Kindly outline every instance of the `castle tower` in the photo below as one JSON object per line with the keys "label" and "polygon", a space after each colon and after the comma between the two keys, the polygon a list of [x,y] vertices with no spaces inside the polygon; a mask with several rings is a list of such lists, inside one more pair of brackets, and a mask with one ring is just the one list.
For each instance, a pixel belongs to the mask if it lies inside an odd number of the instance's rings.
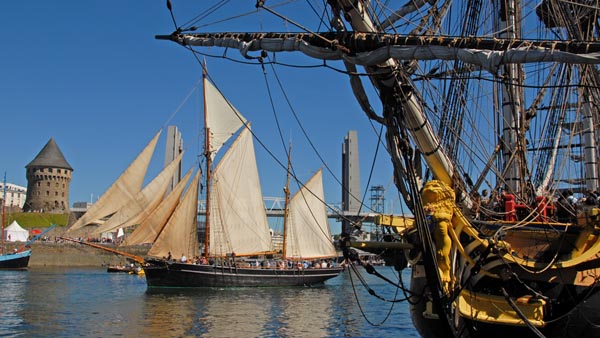
{"label": "castle tower", "polygon": [[26,201],[25,200],[24,211],[36,211],[65,213],[69,212],[69,186],[71,179],[73,169],[65,159],[61,151],[52,137],[38,154],[26,167],[26,176],[28,181]]}

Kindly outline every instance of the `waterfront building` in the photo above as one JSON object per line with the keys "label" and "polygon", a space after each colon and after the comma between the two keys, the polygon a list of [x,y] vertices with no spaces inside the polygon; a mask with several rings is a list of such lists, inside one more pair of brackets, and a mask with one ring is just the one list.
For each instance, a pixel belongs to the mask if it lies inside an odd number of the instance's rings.
{"label": "waterfront building", "polygon": [[65,213],[69,212],[69,185],[71,180],[73,169],[69,164],[53,138],[52,137],[38,154],[26,167],[26,174],[28,182],[26,200],[23,208],[24,211],[49,212]]}
{"label": "waterfront building", "polygon": [[[17,208],[22,209],[25,203],[26,199],[27,188],[25,187],[10,183],[6,183],[6,200],[5,207],[12,209]],[[4,184],[0,181],[0,200],[3,198]]]}

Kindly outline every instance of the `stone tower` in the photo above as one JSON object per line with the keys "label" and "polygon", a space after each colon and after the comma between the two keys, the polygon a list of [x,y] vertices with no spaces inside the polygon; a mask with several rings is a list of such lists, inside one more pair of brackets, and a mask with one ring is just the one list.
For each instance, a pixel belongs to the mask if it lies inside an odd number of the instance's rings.
{"label": "stone tower", "polygon": [[26,176],[28,181],[26,201],[23,208],[25,212],[34,211],[65,213],[69,212],[69,186],[71,179],[73,169],[65,159],[61,151],[52,137],[38,154],[26,167]]}

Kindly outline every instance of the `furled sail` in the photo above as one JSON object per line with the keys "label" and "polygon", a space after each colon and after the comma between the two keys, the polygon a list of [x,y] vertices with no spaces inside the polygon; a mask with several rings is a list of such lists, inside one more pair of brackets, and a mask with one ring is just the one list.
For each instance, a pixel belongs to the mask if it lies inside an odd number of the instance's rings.
{"label": "furled sail", "polygon": [[331,235],[328,223],[326,208],[324,204],[324,192],[322,180],[322,170],[318,170],[311,178],[290,200],[288,219],[286,223],[286,255],[289,258],[315,258],[336,257],[336,252],[331,239]]}
{"label": "furled sail", "polygon": [[141,221],[139,225],[126,239],[122,245],[135,245],[149,243],[154,243],[170,217],[179,203],[183,191],[188,182],[192,172],[191,168],[174,188],[161,202],[158,207],[153,210],[146,218]]}
{"label": "furled sail", "polygon": [[182,152],[172,161],[145,187],[132,199],[120,209],[103,224],[94,231],[96,233],[108,232],[120,228],[124,228],[138,224],[143,219],[157,207],[165,196],[172,181],[172,178],[178,168],[184,152]]}
{"label": "furled sail", "polygon": [[210,254],[215,257],[233,253],[237,255],[247,255],[255,253],[271,251],[271,239],[262,195],[251,132],[248,127],[242,130],[237,138],[223,157],[213,172],[210,221]]}
{"label": "furled sail", "polygon": [[240,127],[246,123],[246,119],[242,116],[232,104],[228,102],[218,90],[205,77],[204,82],[206,111],[207,111],[205,123],[210,133],[210,151],[213,157],[222,146]]}
{"label": "furled sail", "polygon": [[173,256],[183,254],[190,258],[198,255],[197,217],[198,209],[198,188],[200,173],[198,170],[195,175],[181,202],[177,207],[152,247],[148,253],[149,256],[160,257],[167,257],[170,251]]}
{"label": "furled sail", "polygon": [[[385,62],[391,58],[401,60],[459,60],[476,65],[493,72],[501,65],[509,63],[557,62],[577,64],[600,64],[600,54],[597,49],[599,44],[584,42],[578,45],[572,44],[563,44],[559,41],[544,43],[527,42],[524,48],[525,42],[496,39],[482,39],[446,37],[434,37],[428,38],[377,33],[370,37],[368,32],[348,33],[330,33],[293,35],[288,33],[272,33],[267,36],[263,33],[208,33],[162,36],[156,37],[172,40],[185,46],[224,47],[238,49],[244,56],[248,57],[248,52],[263,50],[270,52],[285,52],[299,51],[310,57],[325,60],[343,60],[357,65],[372,66]],[[332,48],[327,39],[339,41],[341,46],[352,46],[351,54],[344,48]],[[361,40],[366,43],[343,43],[347,40]]]}
{"label": "furled sail", "polygon": [[68,231],[76,230],[93,223],[100,223],[101,219],[113,214],[130,201],[137,193],[141,191],[145,175],[161,131],[159,131],[130,165],[103,195],[91,206],[89,210],[70,227]]}

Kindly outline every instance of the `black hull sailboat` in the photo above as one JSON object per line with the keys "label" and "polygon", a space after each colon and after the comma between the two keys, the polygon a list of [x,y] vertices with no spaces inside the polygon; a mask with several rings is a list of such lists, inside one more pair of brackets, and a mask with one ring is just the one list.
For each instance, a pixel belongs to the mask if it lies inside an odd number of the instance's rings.
{"label": "black hull sailboat", "polygon": [[171,287],[184,287],[188,288],[203,287],[255,287],[300,286],[310,286],[322,284],[327,280],[336,277],[342,271],[342,267],[319,268],[265,269],[259,267],[253,268],[243,268],[231,266],[203,265],[148,259],[145,268],[147,285],[152,288]]}
{"label": "black hull sailboat", "polygon": [[[288,191],[286,187],[286,208],[282,248],[275,244],[268,223],[262,194],[250,125],[205,76],[204,83],[206,138],[204,149],[206,158],[206,233],[203,257],[206,262],[222,262],[228,257],[259,260],[274,258],[278,263],[289,262],[311,262],[315,264],[338,258],[330,231],[324,201],[322,170],[317,171],[288,202]],[[69,230],[76,230],[102,220],[102,225],[91,231],[98,233],[136,225],[135,229],[125,240],[123,245],[152,244],[147,258],[135,257],[141,263],[149,287],[180,287],[299,286],[320,284],[338,275],[344,269],[325,264],[325,268],[269,268],[255,268],[246,263],[226,266],[174,262],[170,258],[172,252],[199,261],[198,218],[199,183],[201,170],[197,170],[192,180],[192,167],[170,192],[166,191],[183,153],[179,154],[160,174],[142,189],[143,177],[160,133],[158,133],[128,168],[107,191]],[[238,135],[213,169],[211,164],[216,152],[234,135]]]}

